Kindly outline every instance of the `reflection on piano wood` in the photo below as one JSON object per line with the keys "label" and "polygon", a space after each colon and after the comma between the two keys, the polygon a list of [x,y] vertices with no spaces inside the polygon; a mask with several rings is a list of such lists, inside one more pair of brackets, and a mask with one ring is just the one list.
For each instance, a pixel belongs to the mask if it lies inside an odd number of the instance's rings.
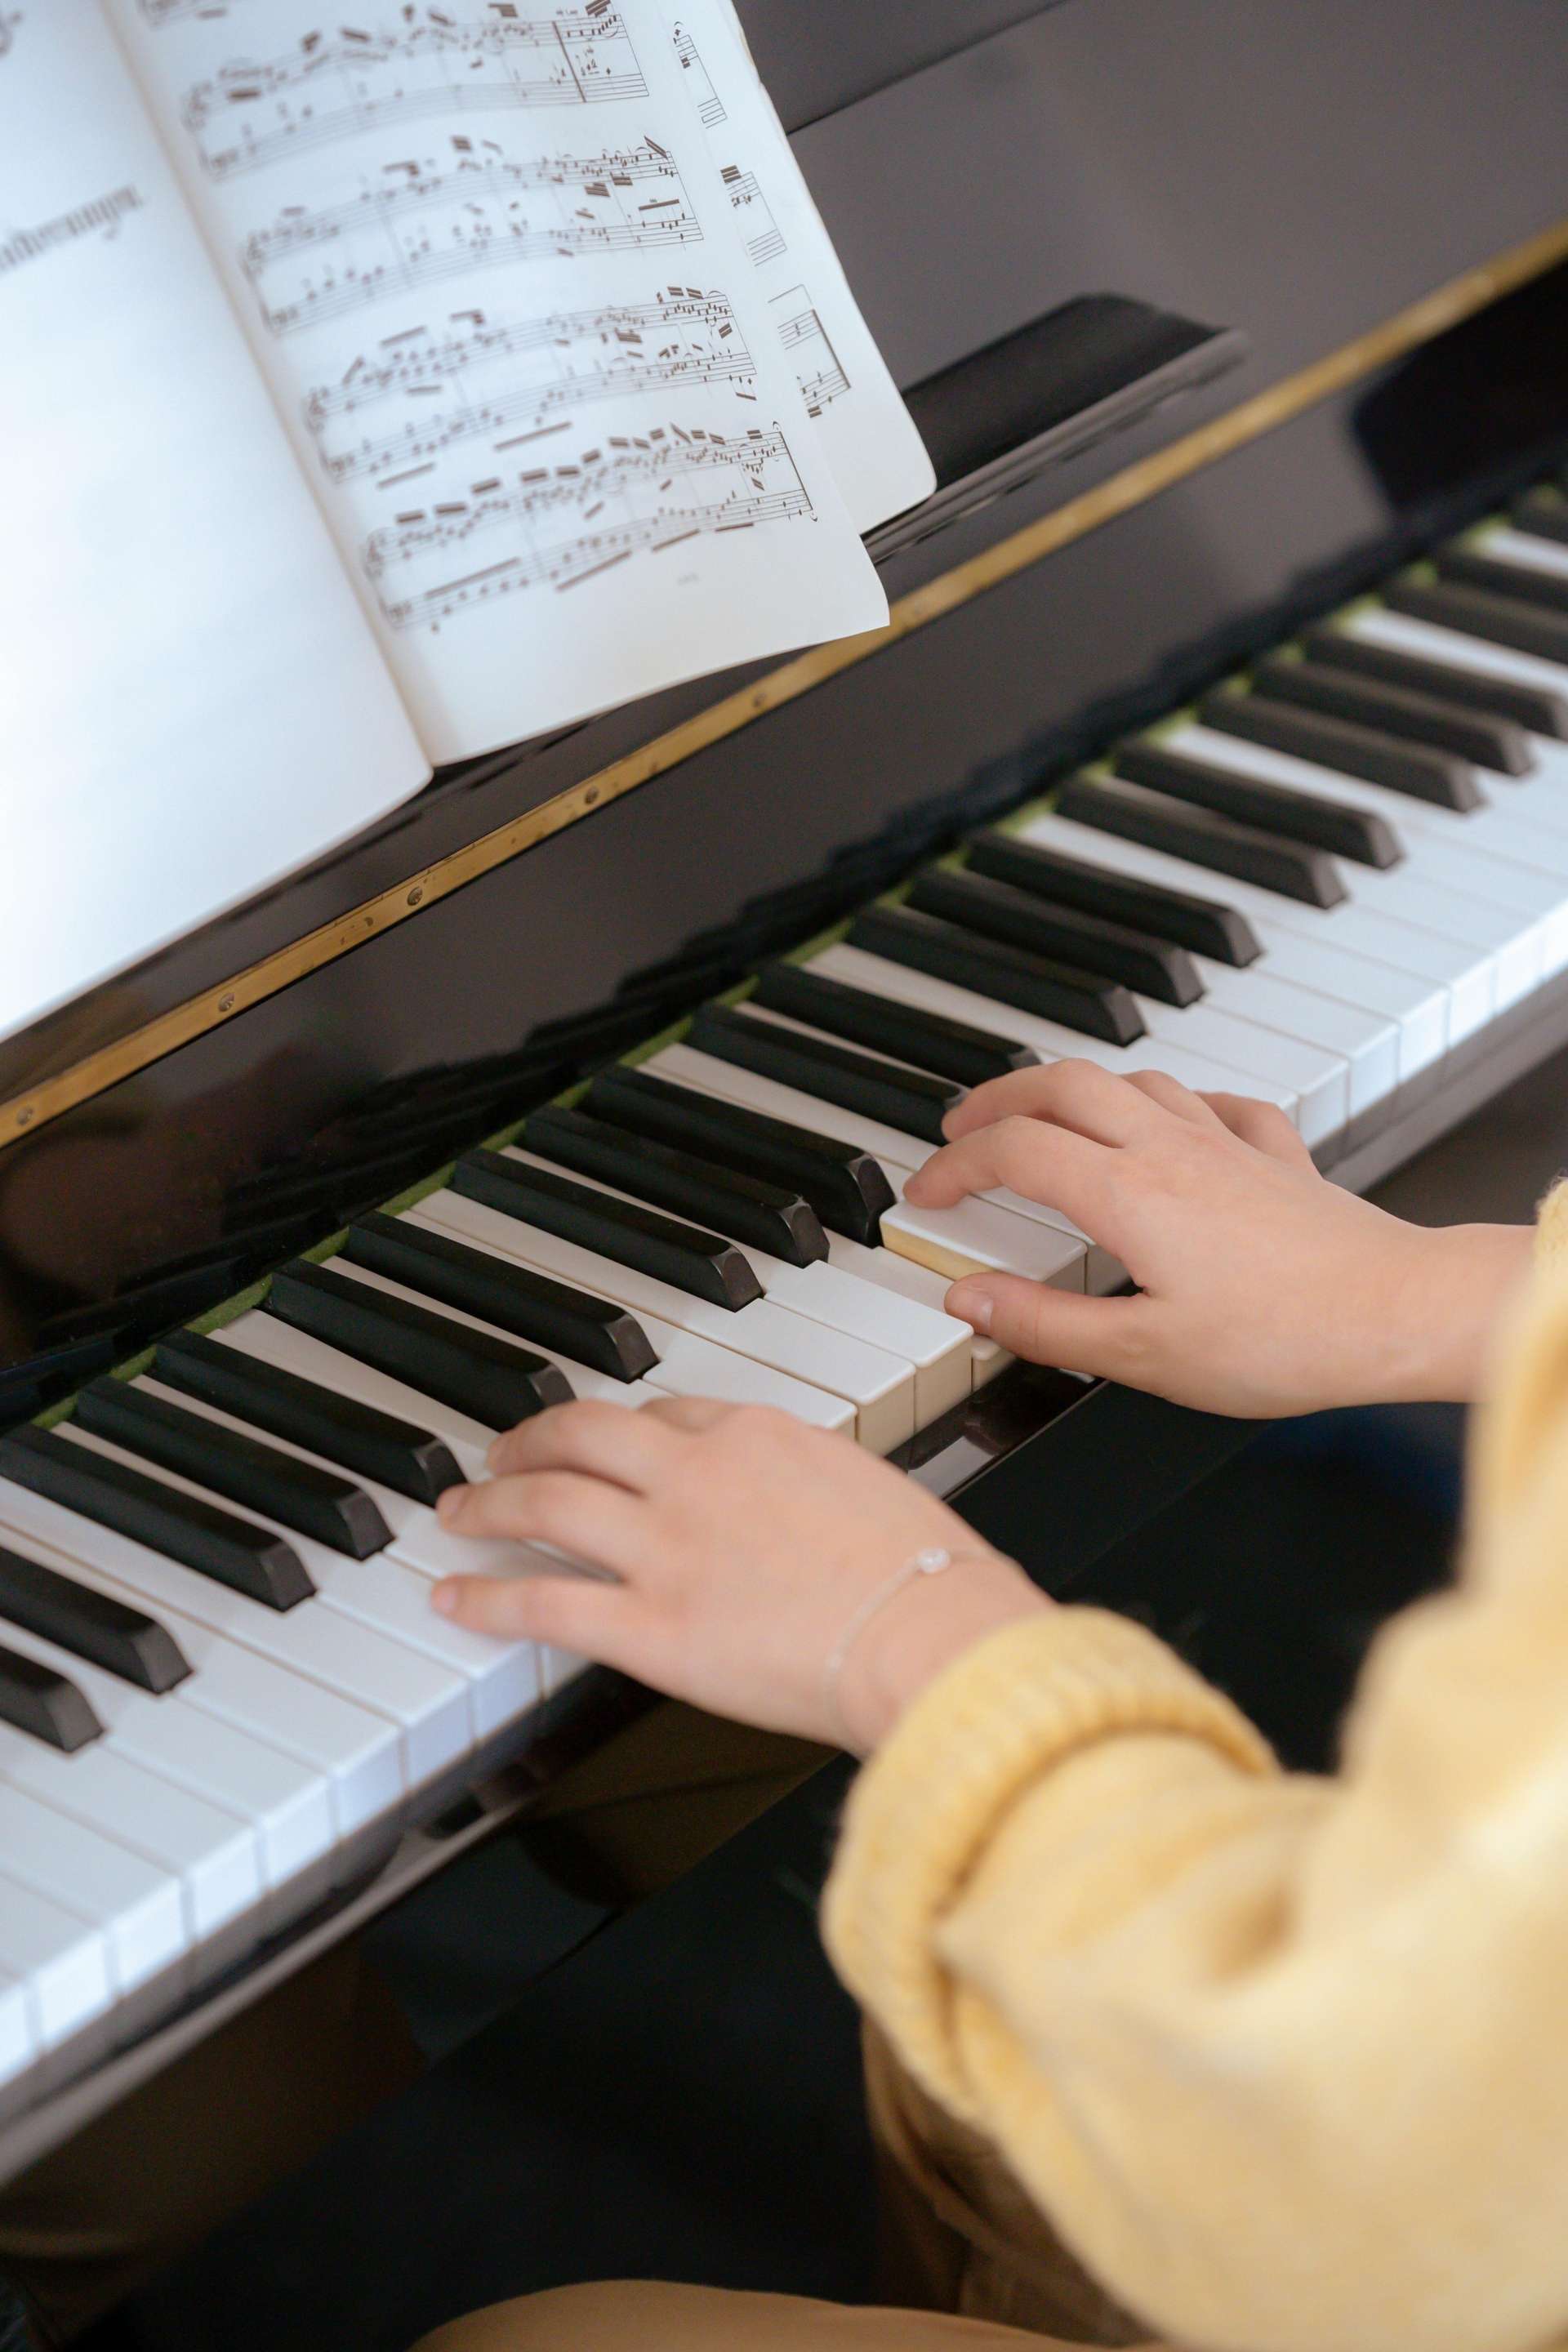
{"label": "reflection on piano wood", "polygon": [[281,335],[378,299],[401,287],[414,289],[473,269],[513,261],[642,249],[701,241],[702,233],[675,161],[656,142],[586,157],[565,155],[526,163],[510,162],[493,141],[481,141],[482,158],[466,139],[454,139],[451,163],[400,163],[391,183],[317,212],[291,211],[246,241],[240,257],[270,331]]}
{"label": "reflection on piano wood", "polygon": [[727,111],[714,86],[690,33],[678,20],[673,28],[676,51],[683,68],[691,75],[693,93],[702,124],[710,129],[728,120]]}
{"label": "reflection on piano wood", "polygon": [[[643,436],[610,436],[605,450],[587,451],[577,463],[527,470],[510,488],[498,479],[475,485],[470,499],[406,514],[366,541],[363,561],[389,622],[397,628],[436,623],[519,589],[545,583],[561,592],[644,552],[659,553],[704,532],[719,533],[803,519],[814,511],[781,427],[732,439],[674,425]],[[510,554],[454,577],[450,567],[473,541],[500,530],[521,541]],[[545,536],[563,514],[579,526],[565,540]]]}
{"label": "reflection on piano wood", "polygon": [[[498,452],[545,431],[566,429],[554,415],[593,400],[694,383],[752,386],[755,367],[724,295],[673,287],[649,302],[595,308],[508,323],[479,313],[458,313],[440,341],[423,326],[381,340],[374,357],[357,357],[338,383],[311,392],[304,412],[328,474],[337,480],[358,475],[407,478],[403,472],[467,436],[499,433]],[[356,424],[362,413],[390,403],[407,412],[402,425],[373,435]]]}
{"label": "reflection on piano wood", "polygon": [[346,28],[309,33],[294,52],[263,64],[237,59],[187,92],[182,115],[207,172],[219,179],[278,161],[300,147],[328,143],[388,124],[449,113],[610,101],[646,97],[647,88],[626,27],[609,0],[587,0],[589,5],[528,20],[500,8],[478,20],[461,21],[433,6],[393,33]]}
{"label": "reflection on piano wood", "polygon": [[770,307],[779,313],[779,336],[782,346],[791,357],[809,413],[815,416],[850,390],[849,379],[805,286],[797,284],[772,299]]}
{"label": "reflection on piano wood", "polygon": [[721,176],[729,192],[731,206],[741,217],[742,234],[749,257],[759,268],[782,256],[787,248],[784,238],[752,173],[742,171],[738,165],[731,164],[721,168]]}

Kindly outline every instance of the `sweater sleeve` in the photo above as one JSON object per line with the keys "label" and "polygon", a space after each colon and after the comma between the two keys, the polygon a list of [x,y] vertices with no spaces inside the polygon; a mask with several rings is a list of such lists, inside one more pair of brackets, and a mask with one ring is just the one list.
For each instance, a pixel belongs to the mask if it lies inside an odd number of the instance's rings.
{"label": "sweater sleeve", "polygon": [[1255,2352],[1521,2352],[1568,2338],[1568,2034],[1562,2026],[1568,1967],[1568,1215],[1561,1195],[1547,1205],[1534,1286],[1476,1446],[1473,1517],[1463,1583],[1396,1621],[1373,1651],[1332,1781],[1287,1777],[1237,1712],[1142,1629],[1094,1611],[1068,1607],[990,1636],[922,1693],[857,1783],[826,1901],[826,1936],[839,1970],[927,2091],[985,2135],[1110,2293],[1176,2343]]}

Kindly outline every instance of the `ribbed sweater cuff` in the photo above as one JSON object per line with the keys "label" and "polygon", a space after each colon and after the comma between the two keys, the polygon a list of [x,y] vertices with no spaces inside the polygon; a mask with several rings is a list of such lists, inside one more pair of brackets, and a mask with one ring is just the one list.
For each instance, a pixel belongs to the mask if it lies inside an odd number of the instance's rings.
{"label": "ribbed sweater cuff", "polygon": [[960,2114],[967,2103],[939,2056],[945,2045],[948,1980],[933,1949],[936,1931],[1015,1801],[1073,1753],[1111,1736],[1182,1733],[1206,1742],[1246,1771],[1265,1772],[1273,1762],[1265,1742],[1236,1708],[1147,1631],[1125,1619],[1088,1608],[1066,1607],[999,1630],[962,1656],[919,1696],[857,1780],[825,1900],[824,1935],[839,1974],[928,2086]]}

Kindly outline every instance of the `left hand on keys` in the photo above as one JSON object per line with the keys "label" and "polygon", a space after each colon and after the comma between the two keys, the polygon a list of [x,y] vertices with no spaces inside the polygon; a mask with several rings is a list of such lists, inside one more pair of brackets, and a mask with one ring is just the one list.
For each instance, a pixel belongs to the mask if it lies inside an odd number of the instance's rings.
{"label": "left hand on keys", "polygon": [[[451,1532],[546,1543],[607,1574],[603,1581],[571,1572],[450,1578],[436,1590],[436,1606],[456,1622],[481,1633],[542,1642],[593,1657],[701,1708],[834,1745],[848,1731],[862,1754],[877,1745],[911,1697],[954,1657],[992,1629],[1051,1606],[1015,1564],[985,1548],[942,1501],[844,1437],[812,1429],[779,1411],[673,1398],[637,1409],[584,1400],[546,1412],[496,1441],[492,1481],[447,1491],[439,1516]],[[937,1546],[965,1556],[942,1575],[916,1578],[866,1622],[845,1657],[833,1722],[823,1671],[858,1608],[917,1553]]]}

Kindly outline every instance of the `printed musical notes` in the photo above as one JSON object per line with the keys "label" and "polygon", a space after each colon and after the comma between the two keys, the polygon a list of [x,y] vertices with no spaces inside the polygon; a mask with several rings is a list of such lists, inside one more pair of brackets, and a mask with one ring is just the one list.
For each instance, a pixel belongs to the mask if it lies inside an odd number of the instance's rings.
{"label": "printed musical notes", "polygon": [[700,121],[706,128],[711,129],[728,121],[727,111],[703,61],[693,37],[682,22],[677,20],[672,28],[676,52],[683,70],[690,77],[691,93],[696,102]]}
{"label": "printed musical notes", "polygon": [[647,250],[700,241],[703,232],[672,156],[651,138],[634,148],[586,157],[564,155],[513,163],[489,140],[479,153],[466,138],[454,136],[450,162],[389,165],[378,185],[317,211],[288,206],[272,227],[253,233],[241,250],[241,268],[256,294],[266,326],[279,337],[403,291],[481,269],[540,260]]}
{"label": "printed musical notes", "polygon": [[624,22],[610,0],[596,0],[537,19],[520,17],[511,5],[495,0],[481,16],[462,19],[437,6],[404,6],[396,30],[310,31],[289,52],[264,62],[225,61],[216,76],[192,86],[184,100],[183,119],[207,173],[220,180],[274,163],[300,148],[326,144],[405,122],[519,109],[585,105],[646,97],[647,87]]}
{"label": "printed musical notes", "polygon": [[[750,530],[810,518],[814,508],[783,431],[754,429],[737,438],[673,425],[612,437],[572,462],[523,469],[510,483],[497,477],[473,484],[468,496],[399,515],[395,524],[371,535],[363,562],[390,625],[397,630],[442,622],[531,586],[547,585],[563,593],[637,556],[662,553],[702,535]],[[508,550],[488,561],[491,542]]]}
{"label": "printed musical notes", "polygon": [[818,418],[831,403],[850,392],[849,378],[819,315],[804,285],[796,284],[771,299],[770,309],[777,319],[780,343],[795,369],[809,414]]}
{"label": "printed musical notes", "polygon": [[327,472],[335,480],[368,476],[387,488],[429,470],[439,453],[468,436],[494,436],[497,453],[565,429],[571,415],[584,404],[648,392],[665,394],[693,383],[731,385],[740,398],[755,399],[756,367],[724,295],[673,286],[653,300],[508,320],[479,312],[459,313],[435,332],[423,326],[404,330],[354,358],[339,381],[310,392],[303,410]]}
{"label": "printed musical notes", "polygon": [[786,243],[754,174],[732,163],[721,167],[721,176],[739,219],[745,248],[754,266],[761,268],[783,256]]}

